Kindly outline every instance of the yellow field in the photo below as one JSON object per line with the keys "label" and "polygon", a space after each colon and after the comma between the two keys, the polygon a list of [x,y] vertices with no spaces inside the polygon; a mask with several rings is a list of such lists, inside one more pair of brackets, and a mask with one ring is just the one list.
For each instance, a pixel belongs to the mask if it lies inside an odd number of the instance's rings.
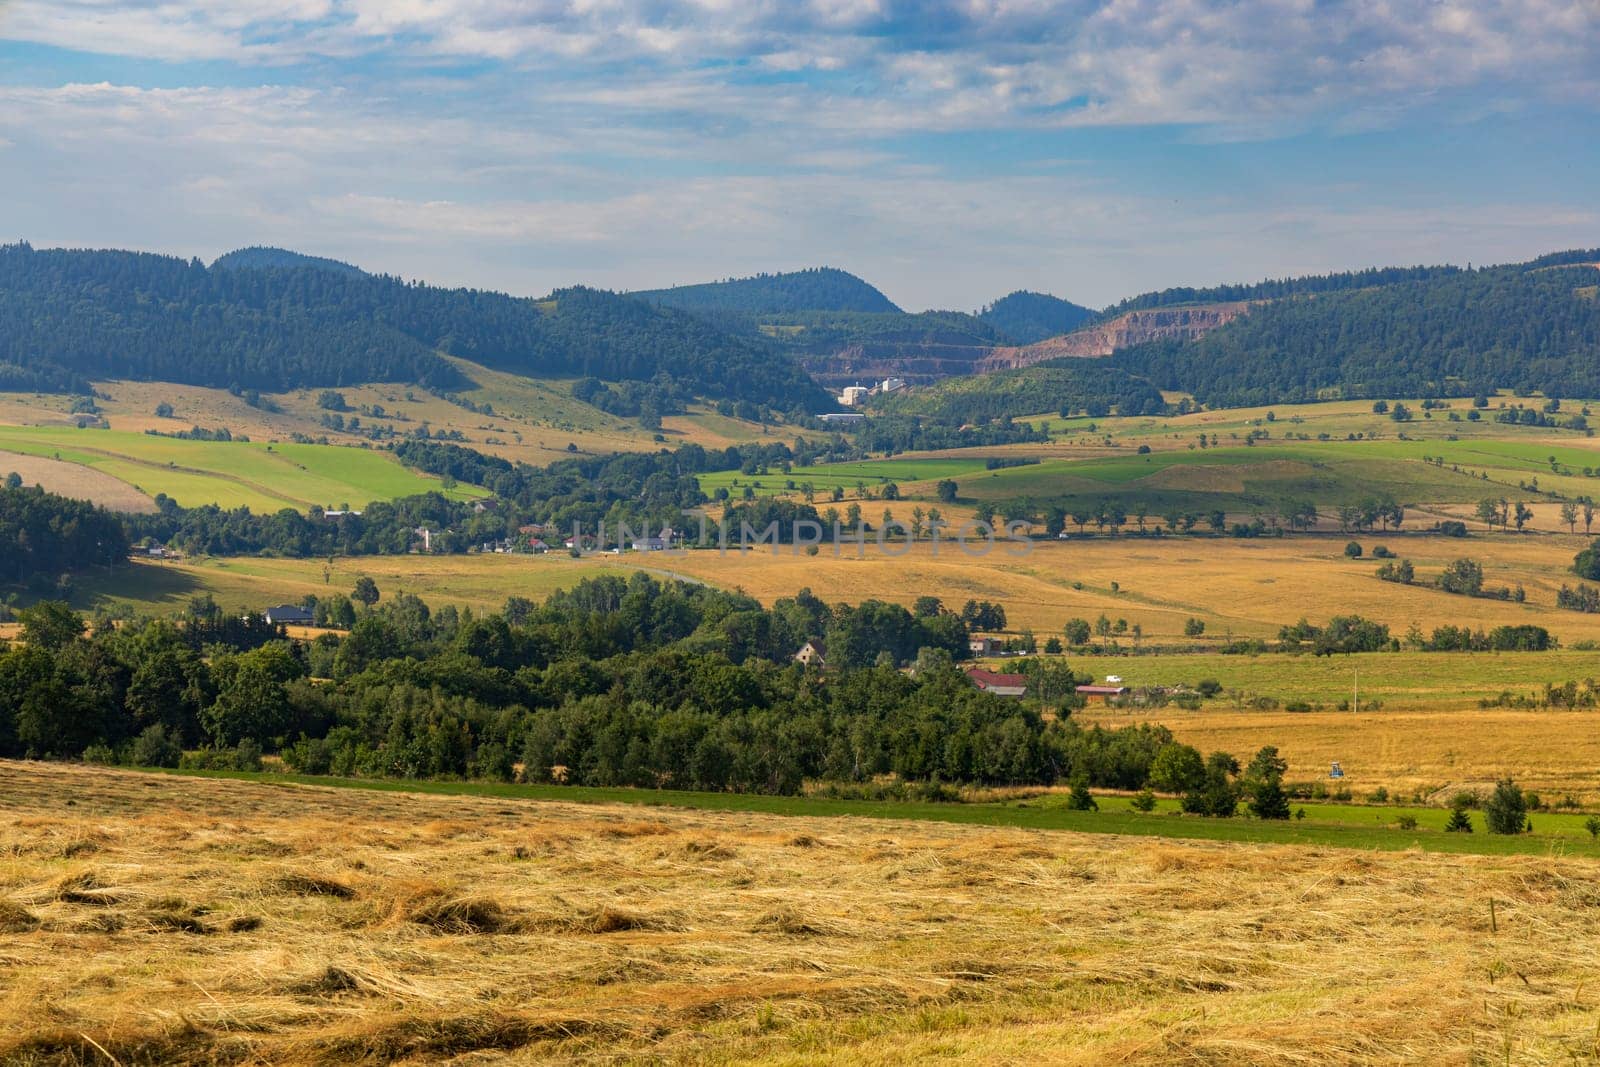
{"label": "yellow field", "polygon": [[[590,574],[635,568],[746,591],[767,603],[807,587],[825,599],[853,602],[873,597],[909,605],[920,595],[935,595],[957,609],[970,598],[1003,602],[1011,629],[1032,628],[1042,641],[1072,617],[1124,619],[1142,626],[1146,642],[1182,642],[1185,620],[1197,616],[1208,624],[1202,645],[1237,637],[1275,638],[1280,626],[1305,616],[1318,623],[1335,614],[1357,613],[1388,624],[1397,638],[1414,622],[1426,632],[1445,624],[1480,627],[1526,623],[1544,625],[1565,643],[1600,639],[1600,616],[1556,609],[1554,596],[1563,582],[1576,583],[1568,567],[1585,538],[1554,534],[1457,539],[1405,534],[1379,539],[1413,563],[1427,581],[1453,559],[1467,555],[1483,562],[1488,586],[1525,586],[1526,603],[1447,595],[1426,585],[1402,586],[1375,578],[1376,560],[1345,560],[1342,538],[1224,539],[1105,539],[1035,544],[1028,555],[1013,556],[1005,544],[981,558],[963,554],[958,546],[919,544],[904,556],[890,557],[870,543],[861,559],[852,546],[826,546],[814,557],[783,550],[602,555],[575,561],[558,552],[544,556],[362,557],[335,560],[330,583],[342,591],[361,573],[437,602],[497,607],[511,594],[538,598]],[[149,607],[178,602],[207,589],[229,605],[248,599],[290,600],[326,588],[323,560],[241,559],[138,565],[140,578],[107,584],[90,575],[83,582],[88,594]]]}
{"label": "yellow field", "polygon": [[356,792],[160,777],[68,766],[0,763],[0,788],[10,816],[0,830],[0,1061],[22,1063],[413,1062],[900,1063],[961,1058],[979,1062],[1280,1064],[1567,1063],[1594,1057],[1600,1010],[1588,985],[1600,961],[1593,925],[1595,862],[1551,857],[1487,857],[1192,843],[866,820],[829,820]]}
{"label": "yellow field", "polygon": [[1381,541],[1414,563],[1425,580],[1456,558],[1467,555],[1484,562],[1487,585],[1525,586],[1528,600],[1522,604],[1448,595],[1422,585],[1402,586],[1376,579],[1377,560],[1345,560],[1343,538],[1295,537],[1268,540],[1108,539],[1035,544],[1027,556],[1008,556],[1009,545],[981,559],[965,555],[955,546],[919,545],[904,557],[888,558],[872,546],[861,560],[850,546],[836,559],[830,545],[814,557],[766,551],[741,553],[694,552],[668,557],[625,556],[616,562],[625,566],[645,566],[744,590],[768,602],[807,586],[824,599],[858,601],[872,596],[909,605],[918,595],[936,595],[957,608],[969,598],[1000,600],[1006,607],[1011,629],[1033,628],[1040,637],[1057,632],[1068,617],[1097,618],[1101,613],[1142,625],[1147,640],[1181,640],[1185,619],[1196,616],[1207,622],[1207,640],[1218,641],[1229,635],[1275,637],[1280,626],[1304,616],[1320,622],[1335,614],[1357,613],[1388,623],[1400,637],[1414,621],[1426,631],[1444,624],[1483,626],[1532,622],[1545,625],[1565,642],[1600,639],[1600,616],[1556,610],[1554,596],[1563,582],[1576,583],[1568,568],[1585,539],[1563,535],[1453,539],[1410,534],[1364,539],[1369,547]]}
{"label": "yellow field", "polygon": [[422,597],[435,608],[450,604],[481,610],[499,610],[512,594],[540,600],[554,590],[568,587],[585,577],[616,570],[596,561],[573,561],[563,554],[553,553],[543,557],[497,555],[344,557],[325,569],[326,561],[244,557],[165,561],[132,560],[127,569],[111,577],[86,573],[80,581],[81,607],[127,605],[138,611],[161,615],[184,609],[192,597],[210,593],[225,610],[257,610],[284,602],[297,603],[308,594],[348,593],[358,576],[372,576],[384,596],[405,591]]}
{"label": "yellow field", "polygon": [[1171,728],[1177,739],[1207,752],[1220,750],[1246,756],[1266,745],[1276,745],[1289,764],[1289,779],[1326,779],[1332,761],[1339,761],[1346,775],[1344,783],[1361,796],[1380,786],[1405,797],[1468,788],[1489,790],[1500,777],[1512,777],[1551,803],[1570,793],[1589,805],[1600,799],[1600,712],[1484,710],[1283,713],[1207,709],[1193,713],[1175,709],[1115,711],[1096,706],[1078,714],[1083,721],[1115,725],[1152,721]]}

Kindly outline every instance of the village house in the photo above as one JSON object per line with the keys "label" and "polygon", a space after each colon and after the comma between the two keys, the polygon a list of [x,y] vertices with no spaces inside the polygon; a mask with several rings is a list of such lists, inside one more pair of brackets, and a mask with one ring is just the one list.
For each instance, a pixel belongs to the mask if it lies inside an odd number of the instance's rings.
{"label": "village house", "polygon": [[820,639],[806,642],[793,658],[797,662],[807,667],[816,667],[820,669],[826,667],[826,655],[824,643]]}
{"label": "village house", "polygon": [[974,655],[986,656],[995,654],[999,646],[995,639],[988,637],[975,637],[969,638],[969,652]]}
{"label": "village house", "polygon": [[266,609],[262,614],[268,623],[272,625],[311,625],[315,620],[312,612],[303,607],[294,605],[281,605]]}
{"label": "village house", "polygon": [[981,668],[973,667],[966,671],[968,679],[979,689],[997,696],[1019,698],[1025,695],[1027,684],[1026,675],[992,672]]}

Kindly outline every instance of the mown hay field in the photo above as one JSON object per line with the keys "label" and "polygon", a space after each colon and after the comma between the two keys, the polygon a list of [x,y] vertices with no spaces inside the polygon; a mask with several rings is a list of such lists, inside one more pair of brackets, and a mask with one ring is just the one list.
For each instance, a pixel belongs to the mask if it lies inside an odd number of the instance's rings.
{"label": "mown hay field", "polygon": [[0,763],[0,920],[0,1061],[12,1063],[418,1062],[897,1063],[927,1059],[1065,1063],[1567,1063],[1594,1058],[1600,1009],[1589,981],[1600,962],[1594,861],[1546,856],[1486,857],[1170,841],[871,820],[805,818],[272,786],[64,766]]}

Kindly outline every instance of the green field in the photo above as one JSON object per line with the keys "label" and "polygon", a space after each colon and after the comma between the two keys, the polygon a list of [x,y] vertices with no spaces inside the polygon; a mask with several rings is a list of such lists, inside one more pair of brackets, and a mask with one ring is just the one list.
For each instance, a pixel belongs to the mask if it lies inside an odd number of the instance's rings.
{"label": "green field", "polygon": [[[291,508],[362,506],[369,502],[443,489],[439,480],[407,469],[387,452],[354,447],[285,443],[193,441],[113,430],[0,426],[0,450],[76,463],[118,478],[152,498],[163,493],[187,508],[214,503],[224,508],[249,507],[262,513]],[[488,495],[476,486],[457,486],[445,492],[459,500]]]}
{"label": "green field", "polygon": [[[1567,853],[1600,857],[1600,848],[1584,827],[1585,815],[1539,813],[1531,816],[1536,832],[1513,837],[1485,834],[1482,813],[1473,813],[1474,834],[1443,833],[1445,811],[1433,808],[1321,804],[1291,804],[1306,811],[1306,818],[1279,822],[1240,816],[1223,819],[1182,816],[1170,799],[1148,814],[1133,811],[1126,796],[1101,796],[1099,812],[1068,811],[1064,797],[1053,793],[1026,800],[988,803],[939,803],[904,801],[873,801],[660,790],[405,780],[347,779],[269,772],[183,771],[158,772],[184,776],[236,779],[294,786],[311,785],[418,794],[487,796],[514,800],[604,804],[618,803],[724,812],[751,812],[788,816],[919,820],[950,823],[1135,836],[1321,846],[1388,851],[1412,850],[1499,855]],[[1417,829],[1403,831],[1394,824],[1402,814],[1417,818]]]}
{"label": "green field", "polygon": [[758,495],[776,495],[794,491],[808,484],[821,493],[836,488],[854,490],[858,483],[873,488],[890,482],[905,484],[968,476],[985,470],[986,458],[975,458],[903,458],[797,467],[788,472],[775,470],[762,474],[747,474],[737,471],[715,472],[698,476],[701,486],[708,494],[724,487],[736,496],[746,487],[752,487]]}

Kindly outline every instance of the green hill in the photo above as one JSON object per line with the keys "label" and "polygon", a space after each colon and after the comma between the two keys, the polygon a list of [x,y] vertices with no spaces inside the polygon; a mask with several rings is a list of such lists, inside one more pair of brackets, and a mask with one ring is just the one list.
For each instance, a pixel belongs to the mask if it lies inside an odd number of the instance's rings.
{"label": "green hill", "polygon": [[1341,397],[1468,396],[1501,388],[1569,397],[1600,397],[1600,304],[1591,295],[1600,275],[1590,264],[1600,261],[1600,250],[1562,253],[1529,263],[1468,270],[1442,269],[1415,275],[1403,271],[1399,280],[1340,290],[1291,291],[1193,342],[1160,341],[1128,348],[1111,357],[1112,363],[1165,389],[1191,392],[1208,405],[1232,406]]}
{"label": "green hill", "polygon": [[983,308],[978,317],[1018,344],[1031,344],[1075,329],[1096,316],[1093,310],[1047,294],[1018,290]]}
{"label": "green hill", "polygon": [[[465,386],[463,375],[441,353],[535,378],[589,376],[610,381],[668,382],[674,391],[764,404],[779,410],[820,409],[827,398],[796,364],[759,337],[736,335],[684,312],[605,292],[574,287],[538,301],[478,290],[440,288],[387,277],[337,271],[292,257],[282,266],[241,269],[164,256],[118,251],[39,250],[22,244],[0,247],[0,390],[87,391],[89,379],[144,380],[274,391],[385,381],[413,382],[441,390]],[[276,254],[252,251],[242,263],[277,263]]]}
{"label": "green hill", "polygon": [[881,292],[860,278],[837,268],[819,267],[804,270],[637,292],[628,295],[654,303],[696,312],[737,312],[757,314],[809,311],[896,312],[900,310]]}
{"label": "green hill", "polygon": [[263,246],[253,246],[226,253],[212,262],[212,269],[292,269],[302,267],[310,267],[346,275],[365,275],[366,272],[355,266],[338,260],[308,255],[279,248]]}

